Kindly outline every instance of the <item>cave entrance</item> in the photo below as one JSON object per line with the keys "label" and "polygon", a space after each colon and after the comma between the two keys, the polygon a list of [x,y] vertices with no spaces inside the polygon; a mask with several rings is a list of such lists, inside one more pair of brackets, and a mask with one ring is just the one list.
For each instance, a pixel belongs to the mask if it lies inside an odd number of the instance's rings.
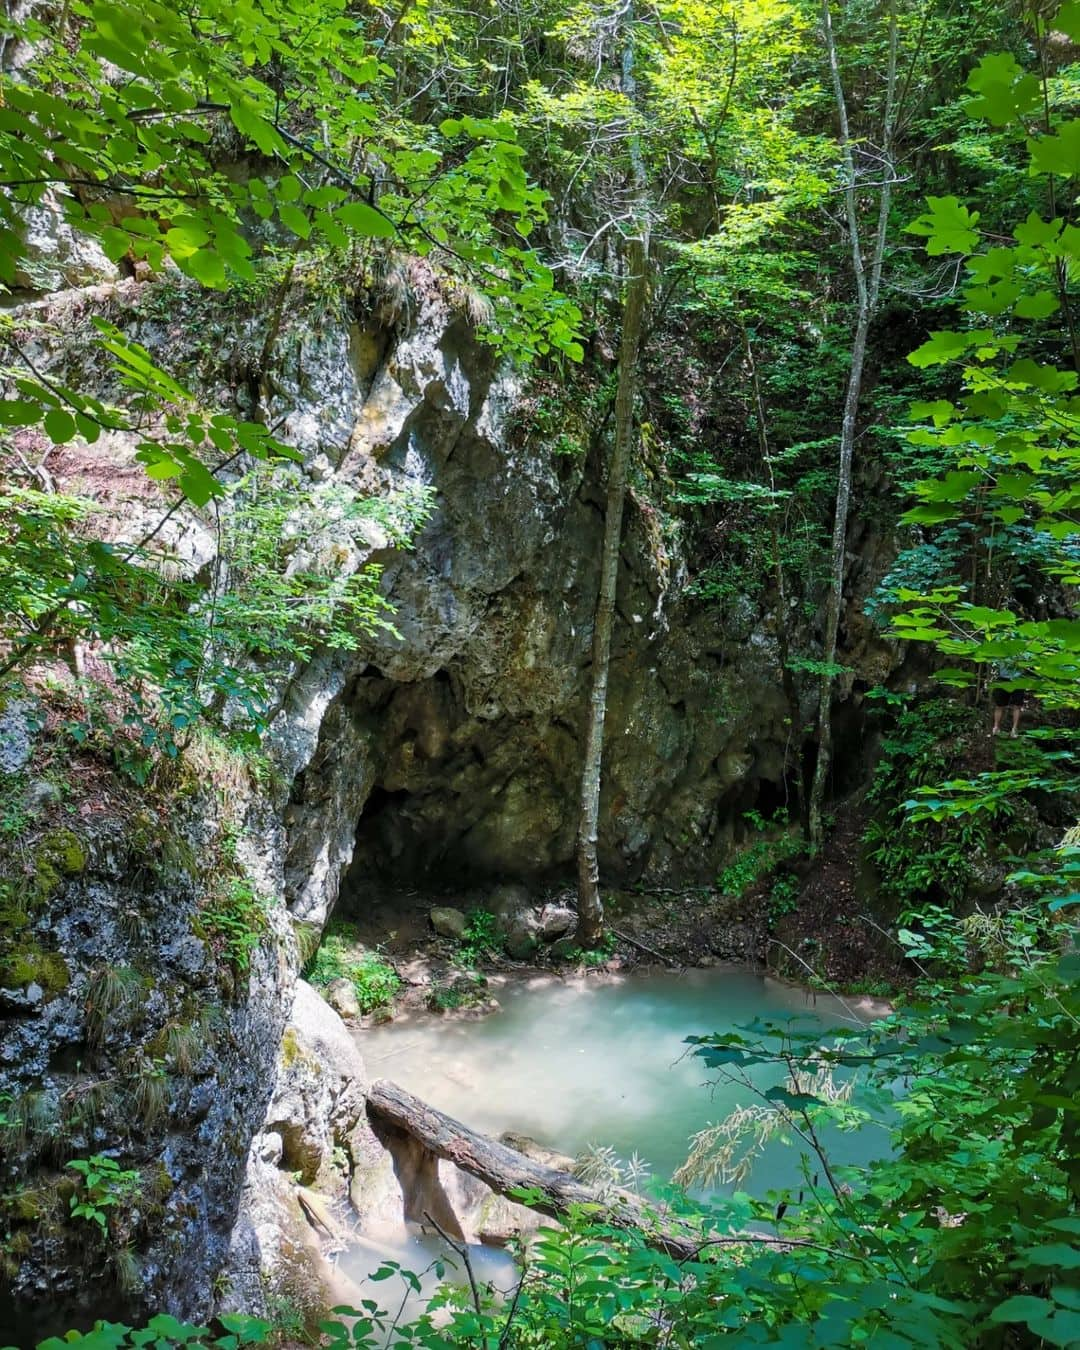
{"label": "cave entrance", "polygon": [[454,794],[437,788],[427,792],[413,792],[377,785],[367,798],[356,826],[354,854],[343,883],[342,899],[377,891],[422,890],[434,895],[478,882],[483,871],[473,865],[463,841],[469,827],[467,804],[454,799]]}

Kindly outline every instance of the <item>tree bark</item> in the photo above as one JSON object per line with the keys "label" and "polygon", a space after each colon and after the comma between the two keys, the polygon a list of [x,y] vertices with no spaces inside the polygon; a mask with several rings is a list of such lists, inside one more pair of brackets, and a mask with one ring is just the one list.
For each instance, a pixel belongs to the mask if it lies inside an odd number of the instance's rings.
{"label": "tree bark", "polygon": [[895,132],[898,35],[895,10],[890,9],[889,54],[886,76],[886,100],[879,170],[882,174],[876,230],[869,261],[864,257],[857,207],[857,176],[846,102],[830,8],[830,0],[823,0],[823,32],[838,113],[841,148],[845,171],[845,203],[857,297],[857,315],[842,420],[837,488],[830,556],[830,585],[827,597],[818,711],[818,748],[808,810],[809,839],[814,848],[820,846],[823,836],[823,802],[832,753],[831,705],[840,617],[842,611],[847,529],[850,504],[853,457],[869,333],[878,305],[894,173],[893,146]]}
{"label": "tree bark", "polygon": [[556,1219],[576,1205],[600,1206],[595,1220],[642,1233],[649,1245],[679,1259],[693,1258],[706,1240],[700,1231],[675,1221],[660,1222],[643,1210],[639,1199],[627,1191],[600,1192],[566,1172],[544,1165],[442,1113],[388,1080],[375,1080],[367,1091],[367,1111],[375,1131],[392,1154],[404,1195],[406,1217],[420,1221],[426,1212],[461,1241],[461,1228],[437,1179],[435,1160],[446,1159],[502,1195],[525,1189],[530,1195],[520,1203]]}
{"label": "tree bark", "polygon": [[580,811],[577,844],[578,893],[578,925],[576,939],[584,948],[597,946],[603,932],[603,909],[600,896],[597,848],[601,771],[611,645],[627,477],[633,440],[638,358],[647,286],[647,264],[645,242],[638,237],[627,241],[628,280],[621,335],[613,446],[609,466],[600,577],[592,647],[592,681],[581,783]]}

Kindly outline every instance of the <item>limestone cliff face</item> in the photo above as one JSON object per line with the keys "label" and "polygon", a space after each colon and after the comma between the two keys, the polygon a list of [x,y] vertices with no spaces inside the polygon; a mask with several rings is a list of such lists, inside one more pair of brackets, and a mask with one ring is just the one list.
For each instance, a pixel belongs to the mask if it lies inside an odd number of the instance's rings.
{"label": "limestone cliff face", "polygon": [[[3,1280],[0,1286],[0,1340],[20,1346],[95,1317],[138,1316],[160,1307],[196,1319],[208,1310],[214,1279],[226,1255],[250,1139],[262,1122],[296,966],[295,943],[280,897],[283,835],[267,802],[242,779],[195,758],[184,781],[137,790],[85,755],[59,763],[47,729],[32,724],[23,763],[0,779],[6,798],[28,802],[21,835],[0,865],[5,924],[0,987],[0,1096],[3,1100]],[[258,944],[244,953],[216,922],[229,889],[258,903]],[[219,853],[223,838],[239,841],[226,859]]]}
{"label": "limestone cliff face", "polygon": [[[294,782],[285,822],[291,839],[286,881],[294,913],[313,920],[350,857],[360,891],[373,873],[411,882],[462,876],[524,879],[556,876],[571,862],[602,514],[601,460],[569,395],[555,435],[530,425],[528,392],[519,374],[496,366],[462,320],[429,294],[404,335],[388,343],[369,333],[306,347],[305,389],[278,387],[282,413],[304,425],[350,381],[348,440],[311,446],[338,479],[400,489],[412,482],[434,488],[435,510],[410,551],[383,556],[399,636],[367,643],[358,658],[304,671],[289,693],[290,707],[317,732],[313,757]],[[712,613],[683,596],[684,563],[660,538],[648,500],[638,495],[628,511],[608,717],[601,838],[601,863],[608,877],[708,874],[727,849],[741,812],[765,794],[780,801],[789,711],[782,696],[772,614],[747,609],[721,632]],[[344,351],[382,351],[373,372],[341,364]],[[560,453],[568,431],[581,447],[576,457]]]}
{"label": "limestone cliff face", "polygon": [[[402,264],[380,284],[339,294],[300,286],[289,296],[269,367],[264,364],[266,304],[210,299],[186,284],[102,278],[96,286],[25,299],[26,347],[47,373],[108,398],[113,379],[93,345],[89,314],[104,312],[213,403],[266,421],[304,454],[299,484],[430,495],[433,510],[410,550],[395,549],[376,520],[362,548],[339,541],[342,567],[382,562],[396,626],[349,652],[322,652],[284,684],[268,740],[273,772],[256,783],[211,767],[183,792],[157,802],[78,780],[69,804],[37,798],[34,720],[9,709],[2,785],[29,811],[24,846],[10,877],[45,857],[50,872],[18,939],[39,965],[10,966],[0,998],[0,1088],[17,1120],[5,1137],[6,1185],[32,1197],[7,1215],[9,1248],[0,1315],[6,1337],[56,1329],[72,1316],[160,1308],[197,1317],[208,1312],[235,1218],[252,1138],[266,1139],[282,1030],[292,1002],[298,954],[290,920],[322,925],[351,866],[350,905],[384,882],[550,878],[568,867],[572,853],[603,499],[600,458],[571,399],[540,429],[522,374],[496,363],[460,308],[425,267]],[[781,798],[788,711],[781,692],[772,614],[749,607],[725,630],[681,593],[684,563],[660,537],[647,498],[635,495],[628,510],[611,677],[601,817],[601,865],[607,877],[707,875],[724,855],[745,808]],[[115,529],[131,537],[164,510],[133,461],[134,440],[117,434],[49,456],[56,485],[107,502]],[[110,1152],[140,1175],[127,1256],[105,1258],[67,1213],[76,1184],[65,1163]],[[256,889],[266,923],[246,968],[199,918],[220,878]],[[191,574],[214,563],[213,521],[191,514],[171,519],[166,534]],[[298,532],[297,548],[335,552],[333,520],[309,518]],[[61,824],[79,844],[66,869],[47,860]],[[868,669],[891,660],[871,639],[862,657]],[[252,1223],[245,1228],[247,1269],[259,1266]]]}

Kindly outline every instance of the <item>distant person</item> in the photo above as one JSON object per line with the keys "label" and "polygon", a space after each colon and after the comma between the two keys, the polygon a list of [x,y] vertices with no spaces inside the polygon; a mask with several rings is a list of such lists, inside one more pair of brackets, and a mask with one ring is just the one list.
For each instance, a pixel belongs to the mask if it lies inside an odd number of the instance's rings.
{"label": "distant person", "polygon": [[[1011,710],[1011,723],[1010,738],[1018,738],[1018,728],[1025,704],[1025,692],[1021,689],[1003,689],[995,682],[992,693],[993,703],[993,713],[992,736],[1001,734],[1001,727],[1006,707]],[[1015,681],[1022,674],[1019,668],[1002,662],[995,667],[995,681]]]}

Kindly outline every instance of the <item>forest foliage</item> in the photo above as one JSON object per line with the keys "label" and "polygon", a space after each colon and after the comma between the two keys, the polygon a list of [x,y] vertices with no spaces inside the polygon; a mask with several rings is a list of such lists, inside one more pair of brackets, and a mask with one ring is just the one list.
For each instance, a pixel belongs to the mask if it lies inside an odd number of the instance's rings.
{"label": "forest foliage", "polygon": [[[888,172],[882,311],[870,332],[872,375],[858,402],[855,504],[886,511],[898,556],[866,612],[935,671],[937,707],[897,713],[891,757],[873,787],[888,810],[874,846],[905,911],[896,933],[916,983],[893,1016],[830,1047],[769,1027],[695,1045],[708,1070],[735,1075],[766,1061],[789,1074],[762,1109],[805,1156],[804,1186],[710,1210],[697,1260],[681,1264],[584,1213],[528,1251],[520,1288],[507,1306],[448,1291],[393,1343],[418,1346],[687,1345],[1066,1346],[1080,1343],[1080,974],[1071,915],[1080,896],[1080,841],[1017,859],[1012,884],[1027,902],[988,916],[964,912],[963,855],[1033,795],[1073,795],[1080,628],[1071,599],[1080,580],[1080,352],[1075,311],[1080,260],[1080,3],[950,6],[927,0],[832,5],[854,154],[846,180],[818,7],[798,0],[667,0],[619,7],[548,0],[357,10],[340,0],[183,5],[81,0],[2,25],[0,280],[13,293],[35,286],[25,213],[47,210],[129,269],[173,272],[215,293],[260,289],[270,320],[245,407],[211,408],[155,355],[103,318],[96,333],[116,397],[54,381],[37,363],[33,322],[3,313],[7,482],[0,497],[1,672],[10,678],[71,643],[105,650],[146,753],[178,756],[191,725],[228,714],[258,737],[272,719],[278,683],[319,647],[348,646],[392,619],[365,551],[371,519],[400,547],[424,520],[431,500],[373,503],[298,484],[295,452],[266,420],[266,379],[284,299],[305,275],[370,272],[390,250],[426,257],[477,301],[481,336],[502,355],[566,376],[619,315],[621,240],[639,207],[629,185],[643,171],[652,240],[654,354],[645,341],[639,483],[649,470],[666,526],[701,545],[694,590],[722,616],[761,591],[783,598],[793,618],[777,674],[792,702],[793,758],[814,738],[805,695],[851,675],[821,648],[820,600],[830,581],[829,530],[857,300],[840,194],[872,230]],[[177,575],[154,533],[118,542],[96,529],[94,504],[53,490],[47,449],[120,434],[173,510],[224,514],[220,564],[211,579]],[[1038,701],[1049,723],[985,772],[933,780],[944,730],[994,678]],[[87,1346],[258,1343],[271,1328],[226,1318],[212,1334],[165,1320],[138,1333],[108,1325],[73,1342]],[[711,400],[664,387],[665,313],[729,365],[726,421],[716,371],[697,370]],[[888,1131],[892,1151],[867,1169],[844,1169],[821,1141],[825,1124]],[[355,548],[333,562],[288,544],[329,513]],[[371,1305],[328,1344],[374,1344],[394,1318]],[[855,1071],[862,1085],[850,1099],[811,1089],[809,1076]],[[83,1218],[108,1229],[111,1193],[100,1169]],[[882,152],[886,66],[900,72],[887,157]],[[634,54],[635,95],[617,78],[627,44]]]}

